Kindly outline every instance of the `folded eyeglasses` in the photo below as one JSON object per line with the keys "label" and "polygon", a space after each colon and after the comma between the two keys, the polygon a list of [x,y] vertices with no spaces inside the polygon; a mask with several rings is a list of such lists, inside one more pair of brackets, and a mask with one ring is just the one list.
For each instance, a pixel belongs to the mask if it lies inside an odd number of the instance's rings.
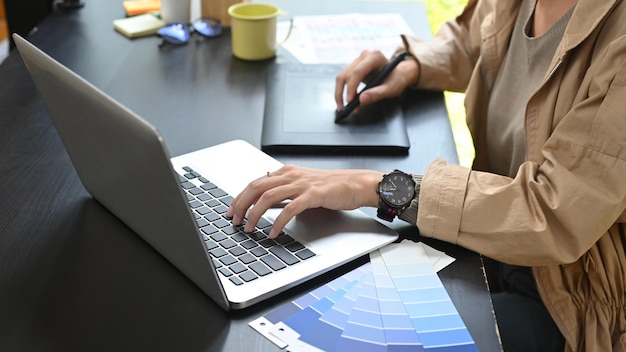
{"label": "folded eyeglasses", "polygon": [[208,38],[218,37],[222,32],[222,27],[220,21],[216,19],[207,17],[202,17],[189,24],[177,23],[168,24],[158,30],[157,33],[163,40],[159,46],[162,47],[167,44],[172,44],[176,45],[185,44],[189,41],[191,36],[194,32]]}

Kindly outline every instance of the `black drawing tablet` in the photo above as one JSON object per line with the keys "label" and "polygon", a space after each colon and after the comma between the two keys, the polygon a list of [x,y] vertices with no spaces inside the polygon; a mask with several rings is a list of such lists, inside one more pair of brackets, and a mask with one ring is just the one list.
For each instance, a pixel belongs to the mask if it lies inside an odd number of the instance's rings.
{"label": "black drawing tablet", "polygon": [[288,154],[383,154],[406,155],[410,146],[399,99],[391,99],[367,106],[362,106],[340,124],[335,124],[335,107],[334,97],[335,77],[343,67],[336,65],[317,65],[291,63],[287,64],[277,64],[270,68],[266,81],[266,96],[261,144],[262,150],[269,153]]}

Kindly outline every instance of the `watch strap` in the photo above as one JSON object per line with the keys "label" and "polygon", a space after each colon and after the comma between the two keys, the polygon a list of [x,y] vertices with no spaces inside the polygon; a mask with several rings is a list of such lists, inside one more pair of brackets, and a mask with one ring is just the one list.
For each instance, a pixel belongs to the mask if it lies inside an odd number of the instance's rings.
{"label": "watch strap", "polygon": [[377,210],[377,216],[382,219],[390,222],[394,220],[398,213],[398,209],[389,206],[383,202],[381,201]]}

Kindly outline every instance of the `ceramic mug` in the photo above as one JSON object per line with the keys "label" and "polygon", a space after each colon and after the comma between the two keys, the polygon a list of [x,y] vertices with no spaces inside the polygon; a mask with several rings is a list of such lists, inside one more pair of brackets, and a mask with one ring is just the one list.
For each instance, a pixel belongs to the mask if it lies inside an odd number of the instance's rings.
{"label": "ceramic mug", "polygon": [[231,31],[233,55],[240,59],[253,61],[269,59],[275,56],[277,47],[283,43],[290,35],[293,22],[290,24],[290,28],[285,39],[279,42],[276,41],[277,23],[277,16],[287,14],[279,9],[277,6],[270,4],[245,2],[232,5],[228,9],[228,13],[231,18]]}
{"label": "ceramic mug", "polygon": [[161,16],[162,20],[169,24],[170,23],[182,23],[187,24],[190,20],[190,0],[161,0]]}

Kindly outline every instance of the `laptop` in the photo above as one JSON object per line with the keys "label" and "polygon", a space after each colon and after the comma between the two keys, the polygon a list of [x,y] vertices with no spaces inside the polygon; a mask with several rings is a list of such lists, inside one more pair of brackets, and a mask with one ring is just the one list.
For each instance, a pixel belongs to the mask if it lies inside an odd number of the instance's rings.
{"label": "laptop", "polygon": [[[13,38],[62,140],[81,181],[88,192],[168,260],[225,310],[244,308],[269,298],[287,289],[364,255],[397,239],[397,233],[360,211],[332,211],[324,209],[311,209],[295,217],[285,228],[285,234],[275,241],[263,237],[267,226],[248,233],[239,232],[222,214],[229,201],[251,181],[281,167],[281,163],[245,141],[235,140],[171,158],[163,139],[152,125],[52,58],[15,33]],[[281,209],[270,209],[259,224],[271,224]],[[219,224],[208,226],[203,213],[210,214]],[[220,204],[210,205],[212,195]]]}

